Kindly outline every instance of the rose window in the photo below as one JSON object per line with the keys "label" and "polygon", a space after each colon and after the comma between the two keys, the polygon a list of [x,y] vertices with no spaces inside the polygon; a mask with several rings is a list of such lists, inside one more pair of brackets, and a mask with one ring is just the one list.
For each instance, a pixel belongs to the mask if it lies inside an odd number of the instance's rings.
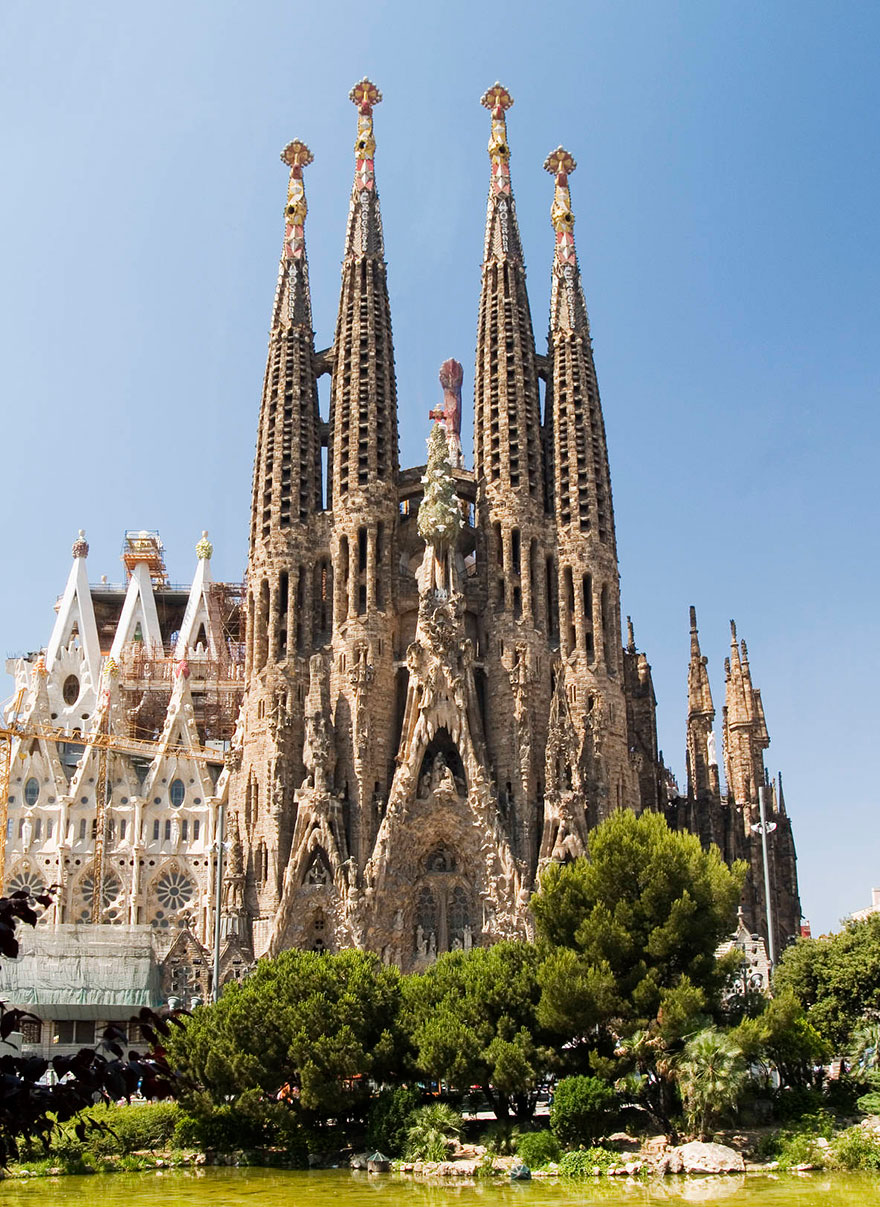
{"label": "rose window", "polygon": [[187,874],[176,869],[172,869],[163,874],[157,883],[155,891],[159,903],[163,911],[176,912],[186,906],[193,898],[195,891],[195,885]]}
{"label": "rose window", "polygon": [[[121,901],[123,894],[123,884],[117,875],[111,873],[104,876],[101,897],[101,921],[119,924],[123,922],[123,907]],[[76,922],[91,922],[95,895],[95,879],[93,873],[87,873],[80,882],[79,893],[82,905]]]}
{"label": "rose window", "polygon": [[45,883],[38,873],[26,867],[18,870],[9,882],[7,890],[10,895],[19,891],[24,891],[34,895],[41,893],[45,890]]}

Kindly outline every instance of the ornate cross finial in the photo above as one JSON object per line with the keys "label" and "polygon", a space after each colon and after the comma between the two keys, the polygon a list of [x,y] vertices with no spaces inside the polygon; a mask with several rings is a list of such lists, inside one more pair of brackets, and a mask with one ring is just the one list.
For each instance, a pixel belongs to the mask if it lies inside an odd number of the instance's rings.
{"label": "ornate cross finial", "polygon": [[480,103],[486,108],[493,112],[493,116],[503,117],[504,112],[514,104],[514,100],[508,90],[497,81],[482,95]]}
{"label": "ornate cross finial", "polygon": [[492,165],[491,180],[492,193],[496,194],[510,194],[510,177],[509,168],[510,150],[508,146],[505,113],[514,103],[513,98],[505,87],[497,82],[484,93],[480,103],[492,113],[492,123],[488,149]]}
{"label": "ornate cross finial", "polygon": [[560,146],[548,154],[543,166],[545,170],[555,176],[556,187],[551,212],[551,219],[556,235],[556,254],[558,263],[563,267],[575,263],[575,252],[573,231],[574,225],[574,217],[572,212],[568,177],[576,168],[576,162],[571,154]]}
{"label": "ornate cross finial", "polygon": [[285,209],[285,258],[290,259],[302,259],[305,253],[304,226],[307,210],[302,173],[303,168],[313,162],[314,156],[303,141],[296,139],[288,144],[281,153],[281,160],[290,167],[287,203]]}

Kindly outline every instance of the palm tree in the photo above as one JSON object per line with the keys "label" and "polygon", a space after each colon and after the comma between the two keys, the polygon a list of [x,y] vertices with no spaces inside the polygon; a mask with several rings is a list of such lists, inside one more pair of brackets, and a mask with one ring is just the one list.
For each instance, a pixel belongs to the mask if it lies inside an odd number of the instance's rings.
{"label": "palm tree", "polygon": [[725,1035],[711,1026],[695,1034],[687,1043],[676,1067],[677,1077],[689,1126],[698,1132],[701,1139],[706,1137],[711,1123],[727,1110],[736,1106],[748,1077],[747,1067],[741,1050]]}
{"label": "palm tree", "polygon": [[865,1016],[861,1021],[853,1033],[849,1055],[854,1066],[858,1066],[867,1071],[880,1070],[880,1022]]}
{"label": "palm tree", "polygon": [[635,1031],[632,1035],[618,1039],[614,1055],[622,1060],[625,1073],[619,1080],[617,1087],[622,1092],[632,1094],[656,1120],[667,1133],[675,1134],[671,1118],[673,1090],[671,1058],[666,1043],[658,1031],[649,1028]]}
{"label": "palm tree", "polygon": [[447,1157],[450,1143],[460,1133],[462,1122],[460,1115],[449,1104],[437,1102],[422,1107],[413,1112],[407,1134],[406,1157],[410,1160],[442,1161]]}

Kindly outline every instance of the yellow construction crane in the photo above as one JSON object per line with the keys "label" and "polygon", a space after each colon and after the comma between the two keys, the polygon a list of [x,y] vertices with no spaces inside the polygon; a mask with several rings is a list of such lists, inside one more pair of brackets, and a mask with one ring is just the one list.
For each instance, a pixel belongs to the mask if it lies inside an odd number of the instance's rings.
{"label": "yellow construction crane", "polygon": [[108,771],[108,756],[111,752],[145,756],[152,760],[160,751],[168,756],[181,756],[203,763],[223,764],[224,752],[201,746],[185,747],[177,745],[163,745],[160,741],[117,736],[106,731],[110,718],[102,717],[102,728],[84,733],[35,727],[16,720],[25,692],[21,691],[16,698],[9,721],[0,727],[0,892],[2,892],[5,878],[8,808],[13,746],[16,741],[37,739],[59,744],[73,744],[96,748],[99,752],[99,769],[96,778],[96,832],[93,881],[92,921],[100,921],[104,881],[104,856],[106,832],[106,808],[109,796]]}

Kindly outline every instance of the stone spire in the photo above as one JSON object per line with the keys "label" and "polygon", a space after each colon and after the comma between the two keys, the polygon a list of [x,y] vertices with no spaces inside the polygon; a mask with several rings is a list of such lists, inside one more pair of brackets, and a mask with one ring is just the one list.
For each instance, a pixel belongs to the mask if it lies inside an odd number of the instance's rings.
{"label": "stone spire", "polygon": [[690,606],[690,660],[688,676],[688,703],[690,716],[704,716],[714,720],[714,709],[707,669],[707,658],[701,654],[695,607]]}
{"label": "stone spire", "polygon": [[493,115],[488,148],[491,166],[478,330],[475,383],[475,472],[485,479],[488,491],[513,492],[538,501],[543,509],[543,474],[538,380],[532,324],[526,288],[525,270],[510,177],[505,113],[514,101],[503,85],[495,83],[480,100]]}
{"label": "stone spire", "polygon": [[545,159],[544,168],[555,177],[555,193],[550,215],[555,234],[555,249],[552,272],[549,343],[553,362],[552,392],[553,400],[552,430],[553,436],[554,494],[557,518],[560,527],[591,534],[614,552],[615,537],[609,463],[604,426],[586,308],[574,240],[574,224],[568,179],[577,166],[571,154],[560,146]]}
{"label": "stone spire", "polygon": [[687,763],[688,779],[688,797],[692,804],[710,802],[716,805],[720,803],[720,788],[713,725],[715,714],[707,668],[707,658],[701,653],[695,607],[690,607],[690,639],[691,651],[688,675]]}
{"label": "stone spire", "polygon": [[307,208],[303,184],[303,170],[314,158],[305,143],[294,139],[280,155],[290,169],[284,239],[270,335],[262,397],[254,474],[250,561],[260,557],[274,533],[287,532],[322,508],[320,449],[320,423],[314,362],[315,358],[304,229]]}
{"label": "stone spire", "polygon": [[782,773],[780,770],[777,774],[778,790],[776,804],[777,810],[781,815],[786,816],[786,809],[784,795]]}
{"label": "stone spire", "polygon": [[[621,640],[620,597],[607,448],[587,316],[574,241],[574,224],[568,180],[576,165],[573,156],[562,146],[549,153],[543,167],[555,178],[555,190],[550,214],[554,237],[548,353],[548,414],[545,426],[552,441],[549,456],[558,550],[558,586],[560,643],[574,700],[573,716],[593,754],[589,807],[591,820],[599,820],[615,807],[654,807],[656,794],[645,777],[645,800],[632,753],[642,750],[651,728],[642,721],[637,734],[633,707],[627,708],[622,685],[627,674]],[[631,651],[628,665],[633,688],[645,705],[652,698],[647,663],[640,669]]]}
{"label": "stone spire", "polygon": [[769,871],[777,950],[781,950],[799,932],[800,916],[795,847],[790,821],[782,809],[774,809],[763,753],[770,743],[760,692],[753,686],[746,642],[737,639],[736,624],[731,620],[731,650],[726,665],[726,699],[724,713],[724,761],[728,792],[741,816],[750,867],[745,893],[746,912],[755,928],[766,936],[766,909],[761,841],[752,828],[759,819],[759,789],[767,787],[768,809],[774,824],[768,843]]}
{"label": "stone spire", "polygon": [[770,744],[760,693],[753,687],[745,640],[738,644],[735,621],[731,620],[731,652],[725,664],[726,676],[726,693],[724,715],[724,756],[727,787],[738,805],[744,808],[744,817],[749,824],[747,805],[757,805],[759,787],[764,786],[766,781],[763,752]]}
{"label": "stone spire", "polygon": [[352,88],[350,98],[358,109],[358,131],[354,149],[356,164],[349,213],[342,272],[342,283],[336,330],[330,411],[330,484],[334,510],[348,505],[349,495],[375,487],[384,491],[397,480],[398,448],[395,370],[382,227],[374,167],[373,109],[382,99],[379,89],[366,78]]}

